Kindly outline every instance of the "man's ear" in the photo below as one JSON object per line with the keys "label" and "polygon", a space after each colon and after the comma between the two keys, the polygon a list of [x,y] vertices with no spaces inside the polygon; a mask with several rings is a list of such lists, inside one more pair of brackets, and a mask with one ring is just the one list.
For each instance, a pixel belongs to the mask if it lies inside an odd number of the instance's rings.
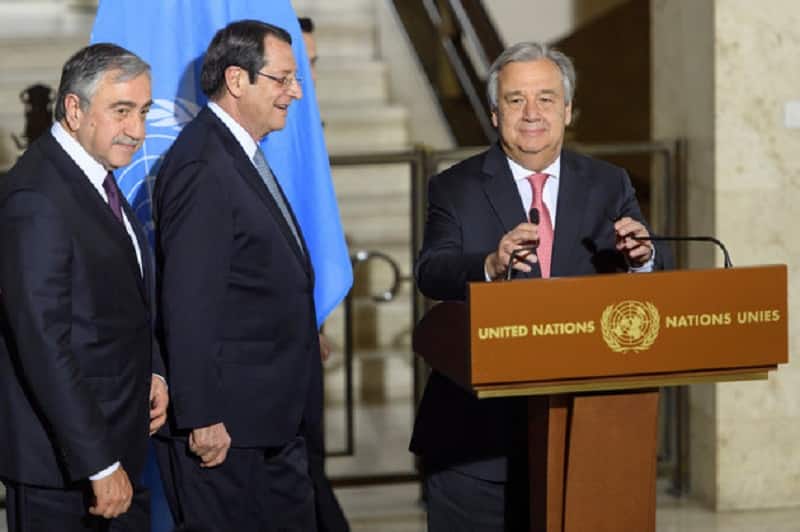
{"label": "man's ear", "polygon": [[572,121],[572,102],[570,102],[566,104],[565,115],[565,125],[570,125]]}
{"label": "man's ear", "polygon": [[248,83],[249,85],[249,77],[246,71],[239,67],[235,66],[228,66],[224,72],[224,78],[226,87],[229,93],[236,98],[241,97],[243,90],[243,84]]}
{"label": "man's ear", "polygon": [[495,128],[498,128],[498,123],[497,108],[495,107],[491,112],[491,119],[492,123]]}
{"label": "man's ear", "polygon": [[66,124],[71,131],[77,131],[79,128],[81,120],[83,116],[83,110],[81,107],[80,97],[76,94],[72,93],[67,93],[64,98],[65,116]]}

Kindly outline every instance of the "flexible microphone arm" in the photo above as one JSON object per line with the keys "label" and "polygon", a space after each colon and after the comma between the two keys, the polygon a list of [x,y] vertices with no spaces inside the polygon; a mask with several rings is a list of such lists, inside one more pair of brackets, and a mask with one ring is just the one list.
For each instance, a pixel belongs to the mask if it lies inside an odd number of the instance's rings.
{"label": "flexible microphone arm", "polygon": [[512,252],[509,259],[506,270],[506,275],[505,280],[510,281],[513,269],[512,270],[512,265],[520,259],[519,255],[523,252],[533,252],[535,253],[538,247],[538,244],[532,244],[519,247]]}
{"label": "flexible microphone arm", "polygon": [[641,237],[631,236],[631,238],[640,241],[663,241],[667,242],[671,241],[702,242],[711,242],[717,245],[722,251],[724,258],[724,268],[729,268],[733,267],[728,251],[722,242],[714,237],[706,236],[658,236],[652,235],[648,237]]}

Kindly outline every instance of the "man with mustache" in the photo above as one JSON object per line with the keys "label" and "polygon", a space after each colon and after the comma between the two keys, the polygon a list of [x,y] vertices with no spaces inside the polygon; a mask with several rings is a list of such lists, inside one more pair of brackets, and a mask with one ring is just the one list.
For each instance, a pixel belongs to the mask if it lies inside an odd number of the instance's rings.
{"label": "man with mustache", "polygon": [[[510,265],[512,277],[558,277],[593,274],[609,271],[647,271],[661,267],[669,252],[633,238],[648,235],[629,177],[621,168],[563,149],[565,127],[571,122],[575,77],[573,63],[564,54],[539,43],[520,43],[505,50],[490,68],[487,86],[492,119],[500,141],[483,153],[463,161],[429,180],[428,214],[423,245],[415,266],[417,285],[426,296],[440,300],[465,300],[468,282],[494,282],[505,278],[512,252],[531,244],[538,244],[537,253],[523,252],[523,259]],[[479,400],[436,371],[430,376],[419,408],[410,449],[423,459],[430,531],[477,530],[487,531],[528,530],[526,402],[520,399]],[[538,209],[539,223],[527,219],[531,208]],[[531,301],[531,305],[548,306],[548,301]]]}
{"label": "man with mustache", "polygon": [[180,134],[164,160],[154,191],[158,261],[161,275],[161,308],[173,406],[169,452],[172,480],[169,492],[177,523],[189,530],[256,532],[278,530],[315,530],[313,486],[309,477],[304,427],[320,427],[322,370],[313,296],[314,279],[310,259],[297,221],[258,144],[267,135],[284,127],[291,102],[303,96],[288,32],[257,20],[233,22],[215,34],[204,57],[200,83],[210,102]]}
{"label": "man with mustache", "polygon": [[150,67],[134,54],[113,44],[94,44],[75,53],[63,67],[52,129],[31,145],[0,185],[0,417],[0,476],[7,489],[8,532],[149,530],[149,494],[137,485],[145,462],[148,437],[165,423],[168,397],[163,375],[163,365],[154,336],[155,270],[146,237],[129,205],[117,187],[112,171],[128,164],[145,137],[145,117],[151,104]]}

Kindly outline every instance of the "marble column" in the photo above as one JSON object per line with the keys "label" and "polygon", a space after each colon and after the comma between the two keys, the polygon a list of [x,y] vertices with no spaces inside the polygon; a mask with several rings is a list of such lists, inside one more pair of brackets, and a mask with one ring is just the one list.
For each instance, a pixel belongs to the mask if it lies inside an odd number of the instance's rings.
{"label": "marble column", "polygon": [[[716,235],[726,243],[737,266],[782,263],[789,264],[789,318],[800,312],[798,293],[800,289],[800,241],[793,207],[800,204],[800,130],[784,126],[785,102],[800,99],[800,2],[790,0],[652,0],[653,138],[686,137],[689,145],[686,191],[687,233]],[[800,505],[800,364],[789,362],[766,381],[694,386],[690,392],[690,492],[719,511]],[[688,255],[689,267],[721,266],[721,256],[711,248],[692,247]],[[790,320],[790,361],[800,333],[800,322]]]}

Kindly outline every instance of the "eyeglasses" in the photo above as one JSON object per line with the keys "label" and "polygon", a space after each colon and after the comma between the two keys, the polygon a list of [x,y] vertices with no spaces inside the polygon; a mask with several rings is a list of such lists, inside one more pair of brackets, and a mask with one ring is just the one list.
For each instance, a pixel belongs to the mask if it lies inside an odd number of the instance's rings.
{"label": "eyeglasses", "polygon": [[297,77],[293,75],[289,75],[281,77],[275,76],[258,71],[257,70],[257,74],[273,81],[279,84],[284,89],[288,89],[296,82],[299,87],[302,83],[302,78]]}

